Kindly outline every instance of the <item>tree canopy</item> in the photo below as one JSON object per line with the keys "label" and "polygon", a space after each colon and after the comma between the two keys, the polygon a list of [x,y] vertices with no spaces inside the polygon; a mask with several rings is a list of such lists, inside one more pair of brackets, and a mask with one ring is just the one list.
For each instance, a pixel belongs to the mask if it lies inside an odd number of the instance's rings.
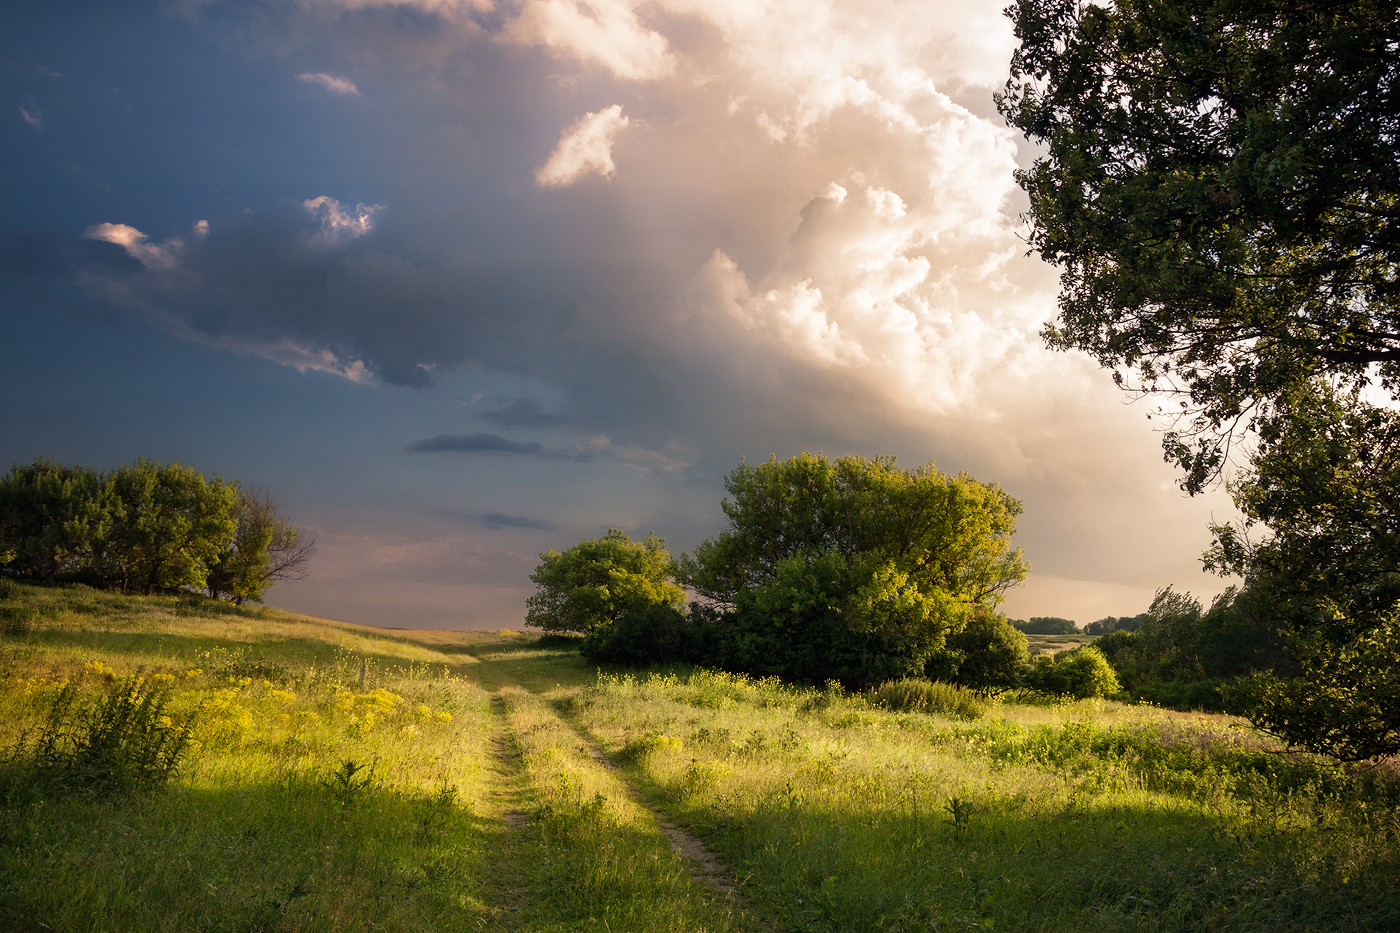
{"label": "tree canopy", "polygon": [[[1348,759],[1400,754],[1400,516],[1400,414],[1316,381],[1298,386],[1281,401],[1285,416],[1262,432],[1247,473],[1232,490],[1245,519],[1235,525],[1216,526],[1216,544],[1207,556],[1209,567],[1245,576],[1296,668],[1257,674],[1252,691],[1255,723],[1294,744]],[[1270,534],[1254,541],[1250,531],[1257,524],[1266,525]]]}
{"label": "tree canopy", "polygon": [[207,588],[213,597],[259,601],[271,582],[297,578],[314,549],[313,540],[299,537],[290,522],[276,514],[276,502],[265,494],[254,496],[217,476],[209,479],[189,465],[142,460],[104,473],[42,459],[15,465],[0,481],[0,564],[7,574],[39,582],[76,582],[146,594]]}
{"label": "tree canopy", "polygon": [[922,674],[924,665],[949,632],[961,630],[975,614],[995,608],[1008,588],[1023,579],[1027,570],[1021,551],[1009,543],[1021,505],[998,487],[966,476],[947,477],[930,465],[911,471],[898,468],[891,457],[830,459],[805,453],[787,460],[739,465],[725,480],[729,497],[721,504],[729,526],[682,560],[682,580],[718,607],[727,627],[730,663],[740,668],[819,682],[831,678],[854,682],[875,682]]}
{"label": "tree canopy", "polygon": [[674,580],[675,565],[665,547],[665,539],[650,534],[640,542],[633,542],[625,532],[611,528],[604,537],[585,540],[563,552],[551,550],[540,555],[540,563],[530,578],[538,588],[527,601],[527,624],[548,632],[589,634],[612,623],[625,613],[640,611],[655,605],[678,607],[684,604],[685,593]]}
{"label": "tree canopy", "polygon": [[1044,149],[1018,179],[1030,197],[1031,247],[1062,270],[1059,319],[1044,332],[1053,347],[1087,351],[1133,389],[1179,395],[1178,418],[1164,439],[1167,455],[1185,468],[1184,487],[1197,492],[1221,470],[1234,432],[1273,417],[1275,401],[1301,377],[1326,374],[1355,383],[1376,370],[1392,393],[1400,384],[1400,20],[1392,0],[1206,0],[1121,0],[1110,5],[1070,0],[1019,0],[1010,11],[1020,43],[1000,106],[1008,120]]}

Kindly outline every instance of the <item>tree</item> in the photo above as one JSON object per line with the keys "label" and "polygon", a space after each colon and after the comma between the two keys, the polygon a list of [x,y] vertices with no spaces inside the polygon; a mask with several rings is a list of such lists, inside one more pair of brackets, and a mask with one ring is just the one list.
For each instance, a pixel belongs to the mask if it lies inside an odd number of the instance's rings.
{"label": "tree", "polygon": [[[1400,412],[1364,402],[1354,387],[1342,392],[1320,379],[1298,385],[1280,403],[1284,416],[1261,433],[1248,470],[1231,488],[1244,519],[1239,524],[1216,526],[1216,544],[1206,557],[1210,568],[1247,576],[1262,610],[1296,668],[1260,670],[1244,694],[1252,703],[1255,724],[1295,745],[1350,760],[1400,754],[1400,525]],[[1255,542],[1250,533],[1257,524],[1267,527],[1269,535]]]}
{"label": "tree", "polygon": [[1279,416],[1276,403],[1301,379],[1324,374],[1353,386],[1375,373],[1393,394],[1400,386],[1400,24],[1393,0],[1204,0],[1119,0],[1111,5],[1068,0],[1019,0],[1010,12],[1020,41],[1000,108],[1045,153],[1017,177],[1030,198],[1031,246],[1062,271],[1059,319],[1044,332],[1051,347],[1088,351],[1131,390],[1178,395],[1181,407],[1163,442],[1168,457],[1184,469],[1184,488],[1197,493],[1222,470],[1232,438]]}
{"label": "tree", "polygon": [[104,478],[104,487],[111,500],[111,527],[102,540],[102,552],[94,558],[100,572],[124,592],[151,593],[184,589],[205,589],[210,568],[238,531],[235,515],[236,489],[216,476],[211,482],[193,468],[179,463],[159,464],[141,458],[136,464],[114,470]]}
{"label": "tree", "polygon": [[12,574],[36,581],[47,581],[90,564],[94,546],[106,533],[110,512],[98,473],[90,468],[65,466],[40,457],[27,465],[13,464],[10,472],[0,480],[0,549],[9,559],[0,561]]}
{"label": "tree", "polygon": [[944,647],[932,655],[925,666],[925,672],[930,678],[963,686],[983,694],[995,694],[1019,685],[1026,672],[1029,656],[1027,637],[999,613],[984,612],[974,616],[963,629],[948,635]]}
{"label": "tree", "polygon": [[1084,634],[1099,636],[1106,635],[1116,631],[1133,632],[1138,631],[1147,620],[1149,616],[1145,613],[1130,617],[1105,617],[1085,625],[1083,629]]}
{"label": "tree", "polygon": [[1113,667],[1124,693],[1133,700],[1144,700],[1171,708],[1248,713],[1250,707],[1244,703],[1238,685],[1255,671],[1270,669],[1284,671],[1291,663],[1266,617],[1261,613],[1257,591],[1230,587],[1205,610],[1196,598],[1168,587],[1158,592],[1137,631],[1118,628],[1094,642]]}
{"label": "tree", "polygon": [[642,542],[634,542],[622,531],[611,528],[603,538],[588,539],[563,552],[551,550],[540,555],[541,562],[529,579],[537,585],[537,592],[527,600],[527,624],[554,633],[572,632],[586,635],[615,621],[623,612],[658,605],[678,608],[684,604],[685,593],[675,581],[675,565],[665,547],[665,540],[650,533]]}
{"label": "tree", "polygon": [[236,498],[234,508],[236,528],[233,536],[214,558],[205,582],[211,597],[227,599],[241,606],[246,601],[261,602],[263,594],[273,583],[303,579],[306,567],[316,550],[315,536],[301,534],[289,521],[278,514],[278,503],[267,490],[250,492],[235,486]]}
{"label": "tree", "polygon": [[965,475],[946,477],[931,465],[912,471],[899,469],[891,457],[830,459],[805,453],[788,460],[738,466],[725,480],[729,497],[721,504],[729,526],[681,560],[683,582],[720,608],[727,666],[819,683],[832,678],[859,685],[919,675],[948,632],[961,630],[977,613],[994,610],[1007,588],[1024,578],[1026,567],[1020,550],[1009,545],[1021,504],[993,484],[983,484]]}
{"label": "tree", "polygon": [[1088,645],[1054,655],[1038,656],[1026,677],[1026,685],[1043,695],[1083,699],[1110,696],[1119,692],[1120,687],[1113,668],[1095,646]]}

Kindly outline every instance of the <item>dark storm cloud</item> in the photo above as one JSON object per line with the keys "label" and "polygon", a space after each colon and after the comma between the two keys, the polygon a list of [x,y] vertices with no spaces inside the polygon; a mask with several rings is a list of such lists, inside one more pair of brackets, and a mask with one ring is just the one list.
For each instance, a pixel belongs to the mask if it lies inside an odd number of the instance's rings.
{"label": "dark storm cloud", "polygon": [[550,523],[545,522],[520,516],[516,516],[495,512],[489,512],[479,515],[480,520],[488,529],[499,530],[507,527],[547,531],[554,530],[556,526]]}
{"label": "dark storm cloud", "polygon": [[559,425],[568,420],[560,416],[549,414],[542,411],[537,400],[521,398],[497,410],[478,413],[477,418],[506,427],[522,427],[545,428]]}
{"label": "dark storm cloud", "polygon": [[409,445],[407,449],[413,452],[444,452],[497,453],[538,457],[548,456],[547,452],[540,443],[515,441],[493,434],[478,433],[470,435],[457,435],[443,434],[415,442]]}

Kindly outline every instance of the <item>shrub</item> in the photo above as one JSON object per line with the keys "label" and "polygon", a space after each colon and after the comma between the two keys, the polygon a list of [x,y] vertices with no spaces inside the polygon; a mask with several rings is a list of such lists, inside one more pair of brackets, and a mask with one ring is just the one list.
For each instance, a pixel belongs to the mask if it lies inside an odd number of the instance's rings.
{"label": "shrub", "polygon": [[1085,646],[1053,656],[1042,656],[1037,658],[1026,678],[1026,685],[1041,695],[1083,699],[1109,696],[1120,691],[1119,683],[1112,667],[1102,653],[1095,646]]}
{"label": "shrub", "polygon": [[13,580],[7,577],[0,576],[0,601],[16,599],[21,595],[21,590],[18,584]]}
{"label": "shrub", "polygon": [[690,653],[686,650],[687,634],[687,618],[678,608],[664,603],[654,602],[639,605],[622,611],[616,619],[598,625],[587,634],[579,644],[580,653],[592,662],[642,666],[657,663],[666,663],[684,659]]}
{"label": "shrub", "polygon": [[966,720],[978,719],[987,713],[988,703],[970,691],[948,684],[912,678],[886,682],[865,692],[866,699],[873,705],[894,711],[919,712]]}

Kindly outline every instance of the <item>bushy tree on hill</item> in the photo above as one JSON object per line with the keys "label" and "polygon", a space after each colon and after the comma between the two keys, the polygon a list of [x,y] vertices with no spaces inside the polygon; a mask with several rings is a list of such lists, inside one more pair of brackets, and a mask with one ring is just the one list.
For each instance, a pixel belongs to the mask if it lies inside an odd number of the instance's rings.
{"label": "bushy tree on hill", "polygon": [[1119,692],[1120,686],[1112,666],[1095,646],[1086,645],[1073,650],[1051,655],[1042,655],[1036,658],[1025,678],[1026,686],[1043,695],[1085,699],[1111,696]]}
{"label": "bushy tree on hill", "polygon": [[249,493],[239,487],[234,508],[235,532],[219,552],[211,564],[206,583],[210,596],[228,600],[240,605],[247,601],[259,602],[268,588],[275,583],[298,580],[304,577],[307,565],[316,551],[315,537],[303,534],[287,519],[278,515],[278,503],[267,491]]}
{"label": "bushy tree on hill", "polygon": [[92,561],[95,543],[105,535],[109,518],[108,497],[97,471],[83,467],[71,467],[45,459],[37,459],[29,464],[15,464],[0,483],[0,551],[5,559],[1,562],[11,574],[27,579],[46,580]]}
{"label": "bushy tree on hill", "polygon": [[298,544],[297,532],[286,519],[278,517],[271,498],[250,496],[217,476],[210,480],[190,466],[142,461],[104,473],[38,459],[27,465],[16,464],[0,481],[0,560],[9,575],[38,582],[78,582],[143,594],[210,588],[211,595],[256,602],[272,581],[295,578],[312,552],[310,540]]}
{"label": "bushy tree on hill", "polygon": [[[543,556],[533,577],[538,589],[527,603],[529,623],[548,631],[584,632],[583,651],[595,659],[638,663],[675,659],[817,683],[833,679],[861,685],[920,675],[947,635],[992,612],[1006,590],[1027,572],[1020,550],[1009,545],[1020,504],[996,487],[964,476],[948,477],[928,466],[911,472],[896,467],[893,458],[803,456],[738,467],[726,479],[728,528],[674,565],[657,537],[633,544],[621,531]],[[685,612],[680,581],[700,596]]]}
{"label": "bushy tree on hill", "polygon": [[110,530],[100,539],[100,549],[94,556],[96,571],[123,591],[149,594],[186,588],[205,589],[210,567],[238,528],[233,511],[237,500],[236,489],[216,476],[211,482],[192,468],[179,464],[157,464],[143,459],[128,467],[121,467],[109,474],[104,484],[110,491]]}
{"label": "bushy tree on hill", "polygon": [[541,562],[530,578],[538,590],[527,600],[527,624],[552,633],[589,634],[613,624],[622,615],[660,605],[677,611],[684,605],[685,591],[674,581],[675,565],[662,539],[650,533],[642,542],[633,542],[625,532],[611,528],[604,537],[585,540],[563,552],[552,550],[540,555]]}
{"label": "bushy tree on hill", "polygon": [[974,616],[964,628],[947,636],[944,647],[932,655],[925,666],[925,673],[930,679],[966,687],[982,694],[997,694],[1021,685],[1030,659],[1027,637],[1000,614],[986,611]]}
{"label": "bushy tree on hill", "polygon": [[729,497],[721,504],[729,526],[682,560],[682,579],[695,591],[718,606],[724,656],[729,667],[820,683],[833,678],[852,683],[873,683],[922,674],[925,663],[949,633],[963,629],[976,615],[994,609],[1007,589],[1024,578],[1026,568],[1021,551],[1009,544],[1021,504],[997,487],[963,475],[945,476],[930,465],[911,471],[898,468],[891,457],[829,459],[804,453],[789,460],[739,465],[725,480]]}

